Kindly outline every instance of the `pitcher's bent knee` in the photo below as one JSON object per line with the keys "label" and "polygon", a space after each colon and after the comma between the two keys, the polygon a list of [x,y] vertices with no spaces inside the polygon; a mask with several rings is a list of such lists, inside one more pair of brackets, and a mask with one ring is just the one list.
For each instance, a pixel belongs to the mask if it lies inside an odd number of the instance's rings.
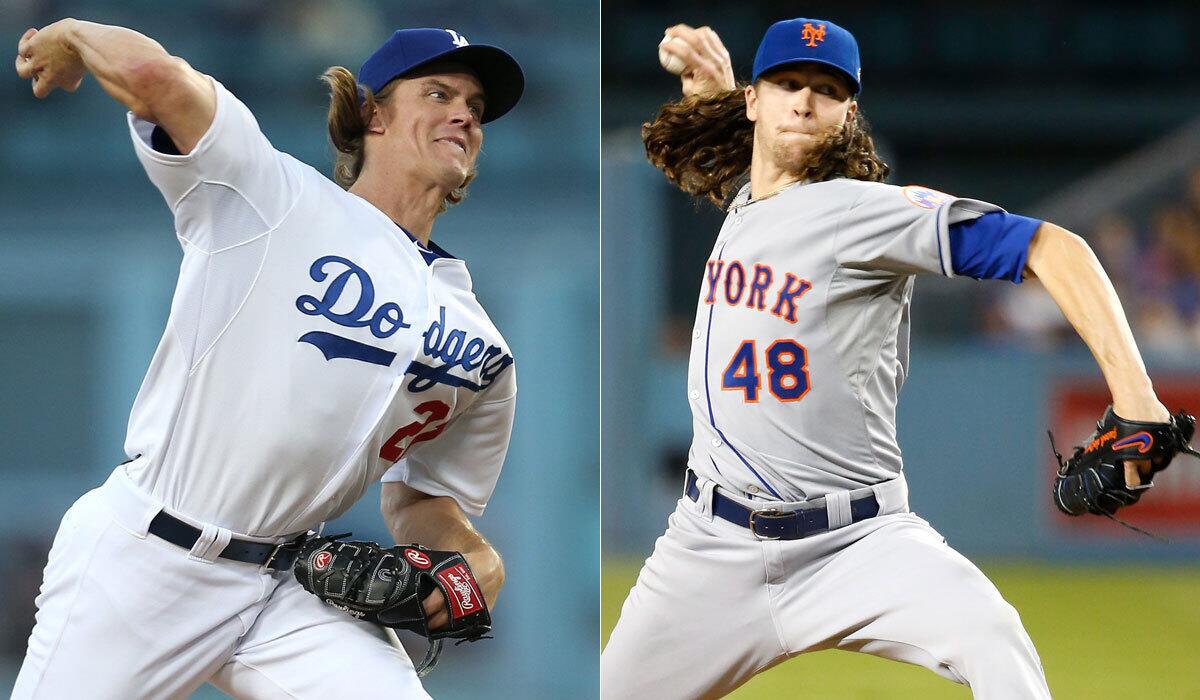
{"label": "pitcher's bent knee", "polygon": [[1015,677],[1030,675],[1041,676],[1040,660],[1015,608],[1003,600],[998,599],[978,603],[970,609],[961,609],[951,613],[949,617],[957,621],[952,630],[951,656],[947,660],[950,666],[973,686],[981,677],[994,674]]}

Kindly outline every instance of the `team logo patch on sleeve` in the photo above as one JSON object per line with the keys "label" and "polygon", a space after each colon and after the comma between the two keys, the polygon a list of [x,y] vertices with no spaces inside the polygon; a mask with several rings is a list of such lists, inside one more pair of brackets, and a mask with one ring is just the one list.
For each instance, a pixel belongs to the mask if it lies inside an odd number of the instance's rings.
{"label": "team logo patch on sleeve", "polygon": [[906,199],[913,205],[928,209],[936,209],[944,203],[955,198],[953,196],[930,188],[914,185],[909,185],[901,189]]}

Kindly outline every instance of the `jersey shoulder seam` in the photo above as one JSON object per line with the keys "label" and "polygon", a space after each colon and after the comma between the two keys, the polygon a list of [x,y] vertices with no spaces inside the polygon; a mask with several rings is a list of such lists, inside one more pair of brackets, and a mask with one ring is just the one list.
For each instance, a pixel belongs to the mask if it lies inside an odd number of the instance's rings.
{"label": "jersey shoulder seam", "polygon": [[[255,273],[246,292],[236,308],[213,339],[195,360],[189,368],[188,373],[189,379],[195,372],[223,337],[246,304],[254,290],[265,266],[270,252],[271,240],[268,236],[263,254]],[[207,277],[208,273],[206,269],[206,277],[205,290],[207,290]],[[263,236],[258,236],[253,240],[257,240]]]}
{"label": "jersey shoulder seam", "polygon": [[840,216],[836,225],[833,240],[833,254],[835,266],[841,268],[840,257],[840,250],[838,242],[844,221],[849,214],[858,204],[869,191],[869,188],[864,187],[862,192],[856,197]]}
{"label": "jersey shoulder seam", "polygon": [[483,400],[482,396],[480,399],[473,403],[470,410],[479,406],[487,406],[505,403],[515,400],[517,394],[515,388],[514,391],[502,398]]}
{"label": "jersey shoulder seam", "polygon": [[[298,186],[290,201],[277,221],[273,222],[261,211],[260,207],[235,184],[216,178],[202,178],[197,185],[202,183],[220,185],[228,188],[240,196],[250,206],[269,229],[277,228],[290,214],[301,197],[305,189],[305,179],[297,176]],[[275,149],[276,159],[285,178],[291,179],[287,176],[293,175],[285,164],[287,155]]]}
{"label": "jersey shoulder seam", "polygon": [[204,180],[197,180],[180,195],[174,202],[168,205],[173,215],[182,201],[196,189]]}
{"label": "jersey shoulder seam", "polygon": [[[202,177],[186,190],[170,207],[173,214],[177,211],[180,204],[203,184],[215,185],[227,188],[233,192],[245,202],[255,213],[266,228],[263,232],[238,243],[215,250],[206,251],[197,247],[197,250],[207,253],[218,253],[252,241],[278,228],[290,215],[301,199],[305,188],[304,177],[297,178],[299,185],[293,198],[279,218],[277,222],[273,223],[266,217],[258,205],[237,186],[221,179],[207,178]],[[176,235],[195,246],[190,239],[183,235],[176,226]],[[277,151],[277,154],[286,155]]]}
{"label": "jersey shoulder seam", "polygon": [[[233,248],[253,242],[267,236],[262,258],[246,292],[236,308],[210,343],[195,360],[188,369],[189,379],[224,336],[225,333],[240,314],[255,288],[270,255],[271,243],[270,234],[277,230],[279,225],[286,220],[299,202],[304,191],[304,182],[301,178],[301,185],[297,192],[297,196],[292,205],[277,224],[261,234],[238,244],[214,251],[210,255],[229,250]],[[207,287],[207,269],[206,271],[206,289]]]}
{"label": "jersey shoulder seam", "polygon": [[226,183],[213,183],[229,187],[246,201],[254,210],[267,228],[263,232],[245,240],[210,252],[214,255],[255,241],[263,236],[268,235],[278,230],[282,224],[292,213],[301,200],[305,189],[304,179],[300,177],[300,185],[296,192],[296,196],[275,224],[271,225],[250,199],[235,187]]}

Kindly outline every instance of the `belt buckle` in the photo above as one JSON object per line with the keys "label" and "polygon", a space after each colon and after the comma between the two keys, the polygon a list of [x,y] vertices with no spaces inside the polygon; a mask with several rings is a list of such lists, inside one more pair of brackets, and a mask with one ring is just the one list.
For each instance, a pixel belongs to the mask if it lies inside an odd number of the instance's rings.
{"label": "belt buckle", "polygon": [[298,553],[300,548],[308,541],[307,533],[304,533],[294,538],[280,543],[273,547],[263,565],[266,568],[270,569],[281,551],[288,551],[293,549]]}
{"label": "belt buckle", "polygon": [[790,513],[784,513],[774,508],[750,511],[748,519],[748,526],[753,536],[761,541],[781,540],[782,536],[764,536],[759,534],[755,527],[755,520],[756,516],[781,518],[791,515]]}
{"label": "belt buckle", "polygon": [[275,559],[283,548],[291,544],[291,541],[276,544],[272,549],[263,565],[266,568],[271,569]]}

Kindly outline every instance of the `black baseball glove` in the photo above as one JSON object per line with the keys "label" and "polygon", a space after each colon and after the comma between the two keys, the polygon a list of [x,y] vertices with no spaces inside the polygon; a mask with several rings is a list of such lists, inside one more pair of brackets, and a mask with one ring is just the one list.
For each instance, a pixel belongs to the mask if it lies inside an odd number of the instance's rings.
{"label": "black baseball glove", "polygon": [[[1055,449],[1051,433],[1051,445],[1060,467],[1053,485],[1053,499],[1060,511],[1072,516],[1088,513],[1112,517],[1119,508],[1134,504],[1151,487],[1154,474],[1165,469],[1179,452],[1200,456],[1189,444],[1195,430],[1195,418],[1183,411],[1177,413],[1167,422],[1144,422],[1124,420],[1114,413],[1113,408],[1109,406],[1086,445],[1076,447],[1073,455],[1067,460]],[[1142,474],[1142,484],[1135,486],[1127,486],[1124,467],[1126,460],[1149,460],[1150,472]]]}
{"label": "black baseball glove", "polygon": [[[411,544],[385,548],[371,541],[342,541],[335,537],[316,537],[304,544],[297,557],[294,572],[303,587],[327,603],[357,618],[395,628],[413,631],[432,640],[447,638],[475,641],[484,637],[491,629],[491,618],[477,582],[468,564],[460,553],[434,550]],[[438,630],[429,630],[422,602],[436,587],[444,594],[450,621]]]}

